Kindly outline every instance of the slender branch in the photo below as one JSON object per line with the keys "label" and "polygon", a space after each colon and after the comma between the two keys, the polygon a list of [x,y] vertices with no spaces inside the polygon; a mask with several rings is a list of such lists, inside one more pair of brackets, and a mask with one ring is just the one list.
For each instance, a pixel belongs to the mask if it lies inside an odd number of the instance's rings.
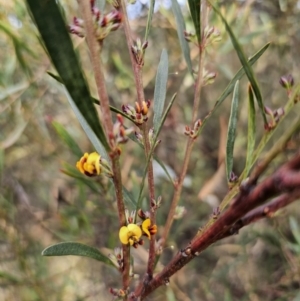
{"label": "slender branch", "polygon": [[[211,244],[225,237],[231,230],[234,224],[245,216],[245,222],[249,222],[253,221],[256,213],[252,210],[263,203],[268,199],[273,197],[285,191],[281,197],[277,198],[265,206],[271,208],[268,210],[277,210],[299,198],[300,192],[299,185],[300,187],[300,152],[292,160],[281,167],[271,176],[260,183],[253,187],[246,186],[242,187],[240,194],[235,198],[228,210],[221,215],[214,224],[201,235],[195,238],[185,249],[181,250],[163,270],[141,290],[138,286],[135,292],[135,297],[140,297],[143,299],[158,287],[168,282],[170,277]],[[261,208],[255,212],[260,212]],[[248,216],[246,214],[250,212]]]}
{"label": "slender branch", "polygon": [[[90,1],[78,0],[79,7],[81,11],[84,20],[86,33],[86,39],[89,49],[90,53],[90,57],[92,64],[98,93],[101,103],[101,110],[103,114],[103,122],[106,132],[108,138],[112,136],[113,131],[113,127],[112,116],[110,110],[110,105],[104,77],[103,72],[103,68],[99,53],[100,53],[100,49],[94,34],[94,27],[92,19],[92,15],[90,7]],[[110,138],[108,141],[110,142]]]}
{"label": "slender branch", "polygon": [[[142,76],[142,65],[138,63],[132,51],[133,42],[130,25],[129,24],[126,8],[126,4],[124,0],[121,0],[121,8],[123,15],[123,22],[125,34],[127,42],[128,50],[130,54],[131,62],[133,70],[138,102],[142,108],[145,99]],[[155,197],[154,177],[153,170],[152,158],[151,157],[148,167],[148,178],[149,200],[150,216],[151,224],[154,225],[156,224],[156,214],[155,210],[152,210],[153,205],[153,201]],[[153,271],[155,263],[155,236],[151,236],[150,244],[149,249],[149,256],[147,268],[147,274],[149,278],[152,278]],[[146,122],[141,127],[143,138],[145,154],[146,158],[150,155],[150,150],[151,148],[148,134],[149,130]]]}
{"label": "slender branch", "polygon": [[252,174],[250,178],[251,183],[256,183],[257,180],[262,173],[266,170],[269,165],[277,156],[279,154],[285,149],[287,144],[295,132],[300,129],[300,118],[297,118],[297,119],[288,129],[276,143],[272,148],[264,157],[262,161],[258,163]]}
{"label": "slender branch", "polygon": [[137,93],[137,99],[140,105],[142,105],[143,101],[145,101],[142,76],[142,66],[138,64],[137,65],[136,59],[132,51],[133,41],[131,30],[128,19],[126,8],[126,1],[122,0],[120,2],[121,5],[121,9],[123,17],[123,26],[126,38],[127,45],[129,54],[130,54],[131,64],[133,69],[135,84],[136,89]]}
{"label": "slender branch", "polygon": [[[207,16],[208,10],[206,0],[202,0],[201,3],[201,20],[202,36],[201,45],[199,45],[199,52],[198,73],[195,85],[194,101],[193,108],[193,112],[191,125],[192,129],[197,119],[200,102],[200,98],[202,86],[203,75],[204,67],[205,41],[203,33],[204,28],[207,26]],[[186,175],[188,166],[193,148],[195,140],[191,138],[188,140],[182,167],[177,183],[176,183],[174,192],[169,212],[162,237],[163,242],[166,243],[166,241],[173,223],[175,211],[179,201],[183,186],[184,179]]]}
{"label": "slender branch", "polygon": [[267,203],[252,210],[239,220],[226,232],[222,238],[236,234],[242,228],[263,218],[268,217],[272,217],[279,210],[300,198],[300,189],[297,189],[291,193],[287,193],[280,196]]}
{"label": "slender branch", "polygon": [[[122,190],[122,182],[119,161],[119,155],[116,148],[114,148],[114,141],[112,140],[113,134],[113,126],[112,115],[111,115],[109,99],[104,78],[102,62],[99,55],[100,51],[99,45],[96,40],[94,33],[94,28],[92,20],[92,15],[89,1],[82,0],[78,0],[79,5],[85,24],[87,42],[90,52],[90,56],[93,68],[97,89],[99,98],[101,102],[101,106],[99,107],[102,112],[104,127],[105,125],[106,134],[112,150],[110,154],[113,173],[113,180],[116,194],[120,227],[126,225],[125,209]],[[123,263],[123,271],[122,273],[123,287],[126,291],[129,285],[130,255],[130,249],[127,245],[122,245],[124,262]]]}

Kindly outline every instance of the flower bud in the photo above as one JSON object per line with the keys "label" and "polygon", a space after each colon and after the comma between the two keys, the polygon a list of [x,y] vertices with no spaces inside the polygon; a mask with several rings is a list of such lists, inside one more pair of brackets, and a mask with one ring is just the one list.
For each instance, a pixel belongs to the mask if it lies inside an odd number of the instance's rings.
{"label": "flower bud", "polygon": [[288,90],[289,90],[293,87],[294,83],[294,79],[292,75],[291,74],[287,74],[289,75],[283,76],[281,77],[279,81],[280,85],[284,88]]}

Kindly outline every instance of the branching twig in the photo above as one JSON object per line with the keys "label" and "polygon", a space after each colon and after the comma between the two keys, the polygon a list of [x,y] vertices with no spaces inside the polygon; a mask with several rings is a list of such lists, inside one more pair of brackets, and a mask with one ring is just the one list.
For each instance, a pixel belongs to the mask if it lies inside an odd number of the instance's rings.
{"label": "branching twig", "polygon": [[238,233],[239,230],[244,227],[261,219],[265,217],[271,217],[279,210],[300,198],[300,189],[297,189],[291,193],[287,193],[275,198],[271,201],[254,209],[247,214],[239,220],[226,232],[222,238]]}
{"label": "branching twig", "polygon": [[[298,198],[300,194],[300,160],[300,152],[293,159],[281,167],[271,176],[255,186],[242,185],[240,193],[233,201],[228,210],[221,215],[215,223],[200,236],[196,236],[192,242],[184,249],[180,251],[164,269],[151,281],[141,291],[139,287],[135,292],[135,296],[141,296],[142,299],[158,287],[166,283],[172,275],[180,269],[211,244],[229,235],[233,229],[233,225],[244,217],[245,224],[255,221],[256,218],[263,215],[262,210],[266,210],[267,207],[273,212],[287,205]],[[255,209],[254,208],[260,205],[269,199],[283,193],[283,194],[265,206]]]}

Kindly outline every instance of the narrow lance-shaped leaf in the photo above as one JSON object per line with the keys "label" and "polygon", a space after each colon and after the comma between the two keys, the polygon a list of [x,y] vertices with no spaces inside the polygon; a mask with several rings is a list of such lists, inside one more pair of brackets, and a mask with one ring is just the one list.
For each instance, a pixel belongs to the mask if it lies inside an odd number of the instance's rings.
{"label": "narrow lance-shaped leaf", "polygon": [[154,10],[155,0],[150,0],[150,2],[148,14],[147,23],[145,33],[144,41],[147,41],[148,39],[148,38],[150,31],[152,19],[153,14]]}
{"label": "narrow lance-shaped leaf", "polygon": [[110,148],[105,136],[104,131],[99,121],[97,113],[91,100],[89,90],[74,50],[67,28],[56,1],[54,0],[27,0],[28,6],[29,7],[45,46],[54,66],[67,89],[78,110],[84,117],[91,130],[92,130],[104,146],[106,150],[109,150]]}
{"label": "narrow lance-shaped leaf", "polygon": [[[130,116],[126,114],[122,111],[118,109],[113,106],[110,105],[110,110],[115,113],[118,114],[122,115],[123,117],[131,121],[131,122],[135,122],[134,121]],[[56,75],[50,71],[47,71],[48,74],[54,79],[58,82],[62,84],[63,84],[63,82],[61,78],[57,75]],[[99,100],[91,96],[90,97],[93,103],[97,105],[101,105]]]}
{"label": "narrow lance-shaped leaf", "polygon": [[255,113],[255,108],[253,91],[251,86],[249,83],[248,90],[248,127],[247,148],[247,154],[245,170],[245,177],[247,177],[250,171],[253,159],[254,150],[255,146],[256,124]]}
{"label": "narrow lance-shaped leaf", "polygon": [[153,109],[154,113],[153,121],[154,127],[155,134],[161,121],[161,119],[163,112],[165,102],[167,85],[168,73],[168,59],[167,50],[163,49],[158,67],[156,78],[154,96],[154,105]]}
{"label": "narrow lance-shaped leaf", "polygon": [[97,152],[106,159],[108,160],[109,158],[105,148],[99,140],[98,136],[97,136],[88,123],[85,118],[79,110],[76,105],[72,98],[69,94],[67,90],[66,92],[67,98],[77,118],[88,137]]}
{"label": "narrow lance-shaped leaf", "polygon": [[[221,95],[217,100],[213,108],[207,115],[203,120],[202,125],[200,129],[200,133],[203,130],[208,120],[213,114],[216,110],[230,94],[232,91],[237,80],[241,79],[245,72],[243,67],[241,67],[234,77],[229,83]],[[270,43],[268,43],[264,46],[255,54],[249,59],[249,64],[254,64],[261,56],[267,49],[269,47]]]}
{"label": "narrow lance-shaped leaf", "polygon": [[122,191],[124,199],[125,205],[128,207],[130,207],[131,204],[131,207],[135,208],[136,207],[136,203],[137,203],[134,199],[131,193],[123,186],[122,189]]}
{"label": "narrow lance-shaped leaf", "polygon": [[235,137],[237,122],[238,105],[239,97],[239,81],[237,81],[234,88],[232,102],[231,107],[231,111],[229,121],[227,138],[226,153],[226,167],[227,179],[229,183],[229,181],[233,166],[233,153],[234,149]]}
{"label": "narrow lance-shaped leaf", "polygon": [[110,259],[101,253],[98,249],[88,246],[87,245],[75,242],[63,242],[50,246],[43,250],[42,255],[43,256],[61,256],[72,255],[88,257],[104,263],[110,265],[114,266]]}
{"label": "narrow lance-shaped leaf", "polygon": [[62,125],[57,122],[53,122],[52,124],[56,131],[59,136],[62,140],[70,149],[75,156],[80,157],[82,156],[82,152],[80,148],[76,142],[68,132]]}
{"label": "narrow lance-shaped leaf", "polygon": [[225,25],[225,27],[231,39],[233,45],[242,65],[249,80],[251,84],[259,107],[264,121],[264,124],[266,125],[268,124],[265,112],[261,93],[256,79],[253,72],[252,68],[247,59],[242,49],[233,32],[231,28],[228,24],[226,20],[217,8],[208,0],[214,10],[220,17]]}
{"label": "narrow lance-shaped leaf", "polygon": [[181,49],[188,68],[188,69],[192,76],[193,76],[193,71],[191,59],[190,55],[190,51],[188,43],[185,38],[184,34],[185,30],[185,24],[181,9],[177,0],[172,0],[172,5],[173,15],[174,13],[177,28],[177,32]]}
{"label": "narrow lance-shaped leaf", "polygon": [[195,28],[195,30],[199,45],[201,42],[201,13],[200,15],[201,0],[188,0],[190,11]]}

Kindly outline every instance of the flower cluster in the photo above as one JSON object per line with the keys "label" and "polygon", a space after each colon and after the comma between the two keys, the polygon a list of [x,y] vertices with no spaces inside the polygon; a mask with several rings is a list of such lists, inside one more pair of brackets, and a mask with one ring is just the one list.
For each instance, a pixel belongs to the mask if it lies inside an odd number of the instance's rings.
{"label": "flower cluster", "polygon": [[116,145],[126,143],[128,140],[128,135],[129,135],[133,132],[133,128],[129,128],[125,129],[124,124],[123,117],[119,114],[117,114],[117,119],[113,127],[113,138]]}
{"label": "flower cluster", "polygon": [[83,174],[87,176],[92,177],[99,175],[102,173],[109,177],[113,177],[113,174],[107,161],[103,158],[96,152],[90,153],[92,154],[85,153],[76,164],[76,168]]}
{"label": "flower cluster", "polygon": [[135,107],[132,106],[128,104],[122,106],[122,111],[126,114],[131,118],[132,118],[135,124],[139,126],[140,125],[141,125],[148,120],[148,116],[147,116],[150,105],[151,104],[149,100],[145,101],[144,100],[141,106],[138,102],[135,103]]}
{"label": "flower cluster", "polygon": [[143,66],[144,64],[144,57],[145,49],[146,49],[148,45],[148,41],[146,41],[142,43],[140,39],[137,39],[135,45],[132,45],[131,49],[134,56],[138,65]]}
{"label": "flower cluster", "polygon": [[147,236],[149,240],[153,234],[154,236],[157,232],[157,226],[151,224],[151,221],[148,213],[144,213],[141,209],[138,212],[139,217],[143,219],[143,222],[140,224],[136,224],[134,223],[135,211],[134,211],[129,214],[128,210],[126,210],[126,215],[128,223],[127,226],[122,226],[119,231],[119,238],[122,244],[129,245],[134,247],[137,248],[139,244],[141,245],[143,244],[143,240],[141,239],[142,235],[143,235]]}
{"label": "flower cluster", "polygon": [[285,108],[279,108],[276,110],[272,111],[272,109],[266,106],[264,106],[264,110],[266,114],[270,116],[271,120],[267,125],[267,129],[270,130],[275,128],[277,124],[280,120],[283,115],[285,114],[284,109]]}
{"label": "flower cluster", "polygon": [[198,120],[194,123],[194,126],[192,130],[189,126],[185,126],[185,130],[184,134],[188,136],[193,139],[196,139],[199,133],[200,127],[201,129],[202,121],[200,119]]}
{"label": "flower cluster", "polygon": [[[99,9],[95,5],[95,1],[93,0],[91,2],[91,9],[93,18],[93,22],[95,31],[95,35],[98,41],[102,42],[105,37],[112,31],[116,30],[120,27],[122,19],[122,15],[119,11],[115,10],[105,15],[101,13]],[[80,37],[85,37],[84,22],[81,18],[74,17],[73,24],[68,27],[71,33],[75,34]]]}

